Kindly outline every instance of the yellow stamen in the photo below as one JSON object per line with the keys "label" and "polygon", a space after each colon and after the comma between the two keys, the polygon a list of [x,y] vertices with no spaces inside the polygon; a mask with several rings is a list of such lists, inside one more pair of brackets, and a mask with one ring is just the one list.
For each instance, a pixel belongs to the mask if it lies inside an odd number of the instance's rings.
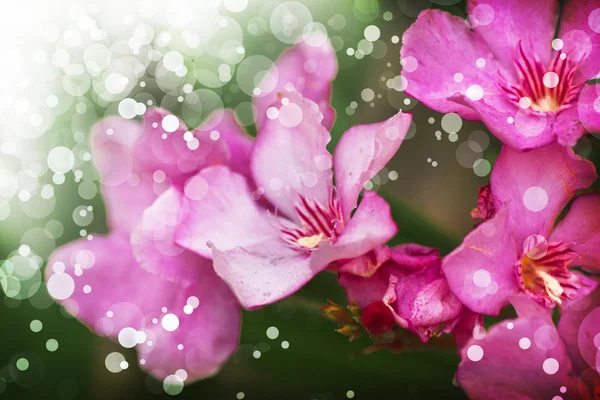
{"label": "yellow stamen", "polygon": [[561,304],[561,296],[564,291],[564,289],[556,278],[544,271],[544,265],[538,265],[536,261],[526,256],[524,256],[521,262],[521,273],[524,287],[535,293],[545,291],[550,299],[557,304]]}
{"label": "yellow stamen", "polygon": [[546,97],[539,98],[536,102],[531,105],[531,107],[534,111],[543,112],[552,112],[556,111],[560,108],[560,104],[558,102],[554,97],[550,96],[544,96]]}
{"label": "yellow stamen", "polygon": [[297,242],[300,246],[312,249],[316,248],[320,243],[322,241],[323,241],[324,236],[321,232],[319,234],[307,237],[304,237],[297,240]]}

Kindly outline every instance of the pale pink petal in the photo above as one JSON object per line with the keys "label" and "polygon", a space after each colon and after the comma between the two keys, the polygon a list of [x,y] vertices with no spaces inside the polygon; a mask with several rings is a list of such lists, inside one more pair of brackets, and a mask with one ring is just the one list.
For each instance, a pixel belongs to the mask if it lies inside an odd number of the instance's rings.
{"label": "pale pink petal", "polygon": [[557,24],[560,6],[556,0],[468,0],[467,5],[467,14],[475,32],[485,39],[494,55],[510,69],[517,45],[521,42],[528,53],[534,54],[545,64],[549,62],[551,50],[550,44],[554,36]]}
{"label": "pale pink petal", "polygon": [[581,91],[577,107],[578,116],[586,130],[591,133],[600,133],[600,85],[595,84],[593,85],[586,85]]}
{"label": "pale pink petal", "polygon": [[[159,323],[147,325],[145,332],[147,337],[146,342],[138,345],[139,358],[144,360],[143,368],[149,371],[152,375],[164,378],[169,375],[181,377],[183,369],[188,378],[184,382],[188,384],[197,379],[211,376],[217,373],[237,348],[239,339],[241,320],[240,307],[232,292],[210,267],[204,273],[202,279],[195,284],[178,289],[167,308],[166,312],[157,316]],[[177,318],[178,326],[175,330],[170,330],[174,327],[172,315]],[[152,346],[148,345],[152,340]]]}
{"label": "pale pink petal", "polygon": [[[231,155],[244,155],[243,163],[248,163],[250,149],[243,150],[241,141],[237,144],[230,140],[215,141],[211,137],[212,130],[194,131],[185,136],[186,129],[182,122],[166,111],[158,108],[154,108],[147,111],[142,124],[120,118],[111,117],[98,122],[92,130],[92,153],[94,164],[98,170],[107,207],[109,224],[111,228],[130,232],[138,222],[142,211],[146,208],[165,190],[172,184],[180,184],[204,166],[229,162]],[[229,131],[231,127],[226,124],[223,128],[224,136],[234,138],[237,134]],[[215,115],[204,127],[220,128]],[[232,142],[231,150],[227,147]],[[227,123],[226,118],[221,119]]]}
{"label": "pale pink petal", "polygon": [[200,169],[207,166],[228,163],[230,159],[230,154],[226,141],[212,140],[210,136],[212,130],[203,130],[202,126],[197,130],[188,130],[183,122],[167,111],[159,108],[152,108],[145,113],[143,122],[144,136],[134,147],[134,162],[137,170],[152,173],[163,171],[171,181],[178,184],[184,181]]}
{"label": "pale pink petal", "polygon": [[117,185],[102,185],[102,193],[104,198],[107,215],[108,224],[110,229],[126,233],[132,232],[142,216],[143,211],[155,201],[158,195],[168,188],[167,182],[158,183],[153,179],[152,175],[145,173],[131,175],[129,180]]}
{"label": "pale pink petal", "polygon": [[587,296],[574,301],[567,301],[563,307],[561,317],[559,321],[558,328],[559,333],[566,346],[574,366],[578,372],[591,368],[598,372],[600,368],[598,361],[598,343],[600,331],[600,290],[597,290]]}
{"label": "pale pink petal", "polygon": [[136,228],[131,235],[131,245],[135,258],[141,266],[151,272],[176,283],[187,284],[196,283],[202,280],[206,274],[206,269],[212,269],[212,261],[186,249],[174,243],[174,234],[177,229],[186,229],[182,225],[189,213],[189,204],[187,198],[183,196],[177,188],[171,188],[165,192],[149,207],[145,210],[141,219]]}
{"label": "pale pink petal", "polygon": [[593,194],[579,196],[573,203],[564,219],[559,223],[550,236],[550,240],[571,243],[570,247],[578,254],[579,258],[574,261],[575,265],[581,266],[592,269],[596,271],[600,271],[600,195]]}
{"label": "pale pink petal", "polygon": [[[467,120],[478,120],[480,116],[468,106],[447,99],[456,94],[474,95],[479,91],[485,99],[498,93],[498,69],[501,68],[496,58],[482,37],[468,28],[464,19],[453,16],[440,10],[425,10],[404,34],[401,50],[401,60],[403,64],[402,77],[406,79],[406,93],[415,97],[429,107],[442,113],[455,112]],[[476,63],[481,57],[486,63],[484,68],[478,67]],[[510,57],[504,53],[501,57]]]}
{"label": "pale pink petal", "polygon": [[526,152],[519,152],[506,146],[502,150],[497,160],[491,175],[491,185],[496,211],[505,208],[510,208],[510,223],[515,242],[521,246],[526,237],[532,234],[538,234],[548,238],[555,220],[566,205],[579,189],[588,187],[597,177],[594,166],[590,161],[581,159],[570,149],[556,144]]}
{"label": "pale pink petal", "polygon": [[135,155],[135,148],[142,141],[146,139],[142,124],[133,121],[115,117],[109,117],[98,122],[92,129],[91,140],[92,160],[100,176],[100,181],[107,211],[108,226],[112,229],[130,233],[138,223],[144,209],[151,205],[158,195],[168,187],[169,181],[157,182],[153,179],[153,171],[149,172],[142,171]]}
{"label": "pale pink petal", "polygon": [[600,6],[595,0],[566,0],[563,6],[558,37],[563,41],[564,45],[562,51],[566,53],[569,60],[577,61],[579,64],[579,82],[595,79],[600,71],[600,11],[597,10]]}
{"label": "pale pink petal", "polygon": [[337,193],[340,200],[344,219],[349,220],[350,215],[356,206],[359,194],[363,190],[365,183],[375,176],[390,160],[396,153],[403,141],[412,119],[411,115],[400,112],[384,122],[372,124],[354,126],[344,133],[336,147],[333,158]]}
{"label": "pale pink petal", "polygon": [[330,106],[331,92],[331,83],[337,73],[338,67],[335,52],[327,36],[323,34],[313,34],[307,36],[292,48],[283,53],[258,87],[260,94],[254,96],[254,104],[257,109],[257,126],[261,127],[266,117],[267,109],[276,102],[280,94],[286,94],[292,90],[298,91],[306,98],[315,102],[324,116],[322,123],[328,129],[332,127],[335,116],[335,110]]}
{"label": "pale pink petal", "polygon": [[[235,350],[239,334],[239,308],[231,292],[210,268],[204,270],[203,278],[199,284],[184,288],[147,271],[139,266],[133,256],[128,240],[125,235],[113,234],[105,237],[97,236],[91,241],[83,239],[60,248],[50,258],[46,272],[48,292],[71,313],[99,335],[109,337],[129,347],[134,347],[136,343],[131,341],[133,333],[141,358],[146,360],[141,366],[160,379],[181,369],[187,370],[189,381],[213,374]],[[170,334],[177,335],[186,347],[183,352],[172,346],[171,336],[160,331],[165,325],[163,318],[170,313],[179,315],[179,328]],[[199,307],[195,309],[191,316],[183,315],[183,308],[192,294],[199,299]],[[155,351],[147,358],[143,358],[151,346]]]}
{"label": "pale pink petal", "polygon": [[352,218],[341,234],[330,248],[317,249],[317,253],[322,253],[321,256],[331,261],[339,259],[348,259],[362,255],[384,244],[392,238],[397,231],[397,227],[391,216],[391,210],[389,205],[381,196],[374,192],[365,190],[361,201],[357,209]]}
{"label": "pale pink petal", "polygon": [[404,244],[392,248],[391,259],[402,269],[413,272],[420,271],[432,263],[438,261],[440,258],[438,249],[431,248],[417,244]]}
{"label": "pale pink petal", "polygon": [[279,102],[273,105],[279,108],[279,118],[274,120],[267,119],[258,133],[252,160],[252,169],[256,184],[264,190],[264,195],[276,206],[278,211],[291,218],[297,218],[294,208],[298,193],[313,199],[324,205],[328,205],[332,181],[332,158],[325,147],[330,142],[330,134],[321,124],[322,116],[314,102],[303,98],[297,92],[285,93],[286,105]]}
{"label": "pale pink petal", "polygon": [[450,290],[447,282],[440,269],[439,261],[431,264],[421,271],[410,274],[398,280],[395,287],[396,301],[393,306],[397,314],[409,323],[408,328],[418,334],[423,342],[427,341],[432,335],[439,331],[450,332],[458,320],[462,307],[462,303]]}
{"label": "pale pink petal", "polygon": [[47,283],[50,294],[59,301],[73,314],[99,335],[116,337],[123,328],[130,327],[141,330],[146,314],[157,312],[169,301],[168,296],[164,297],[156,294],[165,292],[173,285],[139,267],[134,258],[126,235],[113,234],[105,237],[95,236],[93,240],[81,239],[60,248],[50,257],[46,271]]}
{"label": "pale pink petal", "polygon": [[509,296],[517,292],[519,287],[515,274],[515,264],[520,256],[520,250],[514,240],[507,224],[508,210],[504,209],[498,212],[495,217],[484,222],[468,235],[460,246],[442,260],[442,269],[448,281],[451,291],[469,308],[478,313],[492,315],[497,315],[504,306],[508,304]]}
{"label": "pale pink petal", "polygon": [[221,251],[225,251],[238,247],[251,246],[277,237],[276,220],[271,224],[267,213],[252,198],[246,179],[241,175],[234,172],[224,166],[215,166],[204,169],[185,183],[183,192],[189,213],[177,228],[175,235],[176,243],[187,249],[191,250],[208,258],[212,258],[212,252],[206,242],[212,242],[214,246]]}
{"label": "pale pink petal", "polygon": [[100,121],[92,127],[91,142],[92,158],[95,166],[100,176],[100,182],[106,186],[116,186],[126,182],[132,173],[138,172],[134,164],[133,148],[144,134],[143,126],[137,122],[115,117],[110,117]]}
{"label": "pale pink petal", "polygon": [[209,136],[212,140],[223,141],[228,145],[230,156],[230,160],[229,164],[231,169],[251,179],[250,163],[250,159],[254,143],[254,139],[245,133],[236,121],[232,110],[226,110],[214,111],[203,124],[198,128],[202,130],[210,132]]}
{"label": "pale pink petal", "polygon": [[457,381],[471,399],[481,399],[506,400],[513,399],[526,400],[551,399],[561,395],[560,388],[564,385],[567,389],[567,398],[576,394],[574,382],[571,376],[571,365],[564,346],[552,324],[543,319],[518,319],[501,321],[493,326],[482,339],[472,338],[461,350],[461,361],[456,376]]}
{"label": "pale pink petal", "polygon": [[229,285],[244,308],[251,310],[273,303],[292,294],[299,289],[319,272],[325,268],[328,264],[314,264],[310,252],[300,252],[290,248],[277,238],[270,241],[244,247],[239,247],[226,251],[220,251],[219,247],[213,246],[213,259],[215,271]]}

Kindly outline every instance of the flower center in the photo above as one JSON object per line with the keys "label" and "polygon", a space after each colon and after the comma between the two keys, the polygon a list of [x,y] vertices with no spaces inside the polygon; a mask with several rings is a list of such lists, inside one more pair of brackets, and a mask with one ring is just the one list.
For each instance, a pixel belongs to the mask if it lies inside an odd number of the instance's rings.
{"label": "flower center", "polygon": [[583,85],[574,85],[574,77],[579,65],[567,61],[565,53],[558,52],[547,68],[543,66],[540,60],[536,57],[527,57],[519,42],[518,54],[515,64],[519,82],[515,84],[509,84],[503,76],[500,77],[499,85],[512,101],[517,102],[521,108],[529,108],[538,112],[556,112],[561,108],[573,104]]}
{"label": "flower center", "polygon": [[330,200],[328,205],[324,206],[314,199],[299,195],[295,206],[295,210],[302,226],[296,227],[283,227],[281,230],[282,237],[285,242],[292,247],[304,250],[312,250],[318,248],[321,243],[327,241],[332,242],[337,238],[343,227],[341,208],[332,190],[330,194]]}
{"label": "flower center", "polygon": [[556,304],[561,304],[564,299],[573,299],[579,297],[579,289],[586,286],[581,277],[573,272],[568,268],[578,256],[566,243],[561,242],[549,243],[540,235],[531,235],[524,242],[524,254],[521,259],[516,265],[516,273],[521,289],[538,301],[548,307],[552,307]]}

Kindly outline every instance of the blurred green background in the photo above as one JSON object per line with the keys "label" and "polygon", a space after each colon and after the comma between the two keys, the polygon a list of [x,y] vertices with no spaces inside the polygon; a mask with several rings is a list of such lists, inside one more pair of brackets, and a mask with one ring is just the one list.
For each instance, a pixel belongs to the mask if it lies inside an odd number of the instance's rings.
{"label": "blurred green background", "polygon": [[[442,115],[405,96],[404,92],[388,87],[386,81],[400,74],[399,49],[402,35],[423,8],[442,8],[456,15],[465,16],[465,2],[449,0],[426,1],[422,0],[379,1],[375,0],[304,0],[314,18],[326,27],[336,46],[340,69],[333,87],[333,106],[337,111],[331,150],[344,131],[355,124],[382,121],[401,108],[415,116],[411,134],[387,168],[398,173],[398,178],[390,181],[384,172],[373,181],[375,188],[390,202],[400,231],[392,243],[414,242],[439,248],[446,255],[474,225],[468,212],[476,205],[477,189],[488,182],[489,176],[477,176],[472,168],[461,165],[482,157],[493,164],[501,145],[481,124],[463,121],[453,142],[442,125]],[[323,273],[293,296],[279,303],[257,311],[244,313],[240,349],[217,376],[185,387],[179,399],[369,399],[390,398],[407,399],[464,398],[463,392],[452,384],[453,376],[459,361],[455,350],[442,341],[427,348],[409,349],[395,355],[382,351],[366,356],[352,357],[370,344],[366,338],[349,343],[345,337],[335,332],[335,325],[321,317],[319,307],[329,299],[344,305],[345,300],[334,275]],[[43,286],[32,297],[19,300],[0,292],[0,399],[124,399],[169,398],[159,382],[144,374],[136,364],[135,352],[94,334],[52,302]],[[73,209],[82,204],[94,206],[94,219],[85,229],[90,233],[107,232],[103,204],[100,194],[88,200],[81,200],[77,185],[70,172],[65,183],[55,188],[56,205],[50,216],[41,219],[32,218],[21,212],[18,199],[12,199],[10,216],[0,222],[0,260],[10,258],[21,244],[27,244],[45,260],[52,249],[80,237],[80,227],[73,223]],[[273,60],[288,47],[267,32],[262,35],[247,34],[249,24],[265,1],[251,1],[248,10],[234,16],[243,29],[246,55],[264,55]],[[380,43],[361,59],[347,53],[348,48],[361,49],[365,27],[375,25],[381,30]],[[66,117],[62,126],[59,119],[48,133],[51,143],[72,147],[78,145],[68,127],[72,120]],[[215,91],[229,108],[250,100],[232,81]],[[180,107],[154,84],[143,88],[137,87],[131,95],[148,93],[165,107],[180,115]],[[116,350],[125,355],[130,367],[117,374],[109,373],[104,364],[106,354]],[[103,104],[91,94],[79,100],[96,111],[85,127],[106,114],[116,113],[114,105]],[[60,220],[65,228],[61,236],[41,240],[36,228],[48,228],[47,221]],[[586,156],[599,155],[600,140],[583,138],[577,150]],[[463,145],[476,130],[479,139],[490,139],[481,151],[465,150]],[[19,165],[11,156],[0,154],[3,164],[18,171]],[[250,132],[254,131],[243,106],[236,110]],[[18,371],[15,361],[24,357],[31,363],[27,371]],[[51,352],[46,349],[46,341],[52,338],[59,342],[59,350]],[[361,95],[368,88],[381,97],[366,102]],[[280,336],[272,341],[265,331],[273,326],[278,328]],[[40,320],[44,327],[36,334],[30,328],[31,320]],[[51,173],[39,180],[51,183]],[[255,350],[262,352],[259,359],[252,357]],[[75,113],[75,101],[66,115]],[[289,349],[282,348],[282,341],[289,342]],[[195,82],[194,89],[203,88],[202,84]]]}

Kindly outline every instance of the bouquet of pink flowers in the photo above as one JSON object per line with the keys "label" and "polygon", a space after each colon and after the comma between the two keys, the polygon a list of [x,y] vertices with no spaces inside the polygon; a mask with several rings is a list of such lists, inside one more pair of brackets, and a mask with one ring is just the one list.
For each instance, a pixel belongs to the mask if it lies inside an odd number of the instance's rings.
{"label": "bouquet of pink flowers", "polygon": [[193,130],[167,109],[154,106],[143,109],[141,121],[115,116],[104,117],[91,128],[91,161],[98,172],[110,232],[63,245],[50,255],[45,273],[49,294],[91,330],[137,352],[140,368],[162,381],[188,383],[217,374],[238,348],[244,310],[255,310],[290,297],[319,274],[334,274],[348,301],[343,303],[314,298],[331,327],[352,340],[362,336],[371,342],[359,356],[384,349],[395,353],[422,347],[455,347],[460,360],[454,381],[471,399],[600,399],[600,195],[592,186],[598,177],[593,163],[572,149],[584,135],[600,132],[600,1],[589,0],[467,0],[465,19],[436,8],[423,10],[402,37],[399,79],[406,93],[436,111],[483,123],[503,143],[488,184],[472,195],[474,227],[448,255],[420,243],[391,244],[399,229],[389,204],[369,183],[397,153],[402,158],[401,147],[411,128],[412,115],[402,111],[381,122],[351,126],[331,149],[331,130],[337,113],[331,106],[332,83],[339,71],[333,42],[323,32],[311,32],[287,49],[254,86],[251,108],[255,111],[256,135],[248,134],[230,109],[218,107]]}

